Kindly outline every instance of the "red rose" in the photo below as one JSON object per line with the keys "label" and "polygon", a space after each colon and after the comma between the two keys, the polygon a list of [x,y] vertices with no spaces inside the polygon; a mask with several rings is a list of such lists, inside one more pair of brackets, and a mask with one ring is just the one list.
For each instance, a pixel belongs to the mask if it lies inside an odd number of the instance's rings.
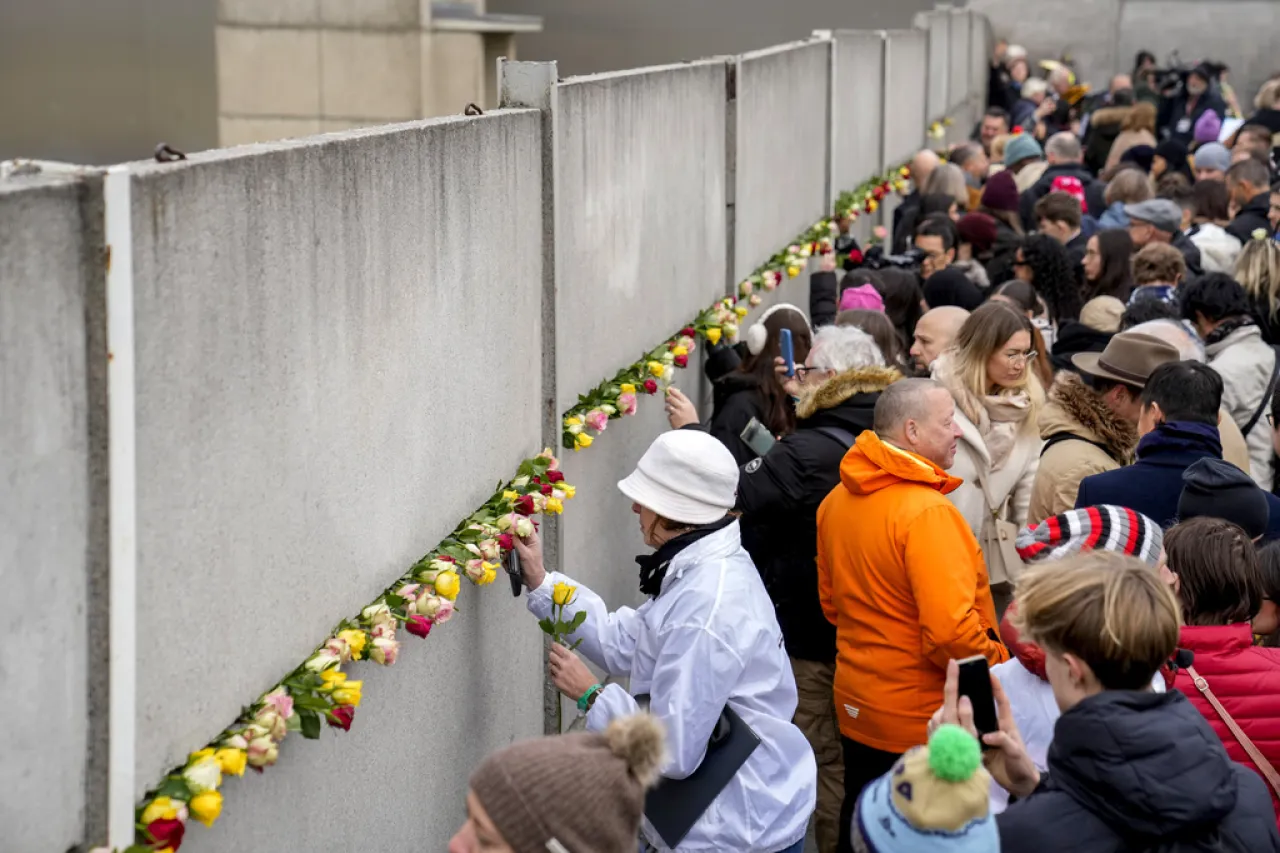
{"label": "red rose", "polygon": [[329,726],[349,731],[353,721],[355,710],[354,706],[338,706],[326,712],[326,721]]}
{"label": "red rose", "polygon": [[656,393],[658,389],[658,384],[655,379],[649,378],[644,381],[643,386],[646,393],[651,395]]}
{"label": "red rose", "polygon": [[864,260],[864,254],[858,249],[853,249],[849,254],[849,260],[855,264],[861,264]]}
{"label": "red rose", "polygon": [[497,539],[499,546],[503,551],[509,551],[514,549],[514,540],[511,534],[503,533],[498,536]]}
{"label": "red rose", "polygon": [[551,495],[553,491],[553,486],[549,484],[543,484],[541,487],[541,494],[545,496]]}
{"label": "red rose", "polygon": [[412,615],[405,623],[406,630],[411,634],[425,639],[430,633],[432,626],[432,621],[421,615]]}
{"label": "red rose", "polygon": [[873,212],[872,204],[873,200],[869,199],[866,204],[864,208],[865,212],[869,214]]}
{"label": "red rose", "polygon": [[456,560],[450,556],[443,554],[441,554],[434,557],[433,559],[442,561],[450,563],[456,563]]}
{"label": "red rose", "polygon": [[177,850],[181,845],[185,830],[183,822],[175,819],[159,819],[147,825],[146,830],[151,839],[155,842],[157,849],[170,848]]}
{"label": "red rose", "polygon": [[692,337],[696,334],[694,329],[691,327],[685,327],[680,331],[680,336]]}
{"label": "red rose", "polygon": [[882,200],[886,196],[888,191],[885,185],[880,185],[875,188],[873,192],[873,197],[878,201]]}
{"label": "red rose", "polygon": [[674,364],[678,367],[683,368],[687,367],[688,361],[688,355],[675,355],[674,358]]}
{"label": "red rose", "polygon": [[565,479],[563,473],[557,470],[549,470],[546,474],[547,481],[553,484],[561,482]]}
{"label": "red rose", "polygon": [[530,495],[523,495],[515,501],[514,507],[516,512],[522,515],[528,516],[534,514],[535,508],[533,497]]}

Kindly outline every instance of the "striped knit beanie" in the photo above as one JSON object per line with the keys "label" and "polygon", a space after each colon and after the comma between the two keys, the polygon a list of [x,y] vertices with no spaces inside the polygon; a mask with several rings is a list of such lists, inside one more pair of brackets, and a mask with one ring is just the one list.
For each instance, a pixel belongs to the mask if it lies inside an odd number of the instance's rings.
{"label": "striped knit beanie", "polygon": [[1016,537],[1016,549],[1025,562],[1062,559],[1076,553],[1095,550],[1111,551],[1138,557],[1152,566],[1157,565],[1162,550],[1163,530],[1149,518],[1128,508],[1111,505],[1101,505],[1074,510],[1049,518],[1037,525],[1024,527]]}

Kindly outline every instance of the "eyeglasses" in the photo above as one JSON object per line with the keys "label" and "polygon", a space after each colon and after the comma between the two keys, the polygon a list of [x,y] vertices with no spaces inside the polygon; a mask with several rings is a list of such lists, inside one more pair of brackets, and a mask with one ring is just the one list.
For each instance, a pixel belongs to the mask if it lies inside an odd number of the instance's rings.
{"label": "eyeglasses", "polygon": [[796,365],[795,370],[799,378],[803,381],[812,371],[827,371],[831,370],[830,368],[818,366],[812,366]]}
{"label": "eyeglasses", "polygon": [[1017,267],[1030,267],[1029,263],[1024,260],[1019,260],[1015,259],[1012,266]]}
{"label": "eyeglasses", "polygon": [[1030,361],[1035,360],[1039,353],[1034,350],[1024,352],[1004,353],[1006,360],[1012,365],[1025,364]]}

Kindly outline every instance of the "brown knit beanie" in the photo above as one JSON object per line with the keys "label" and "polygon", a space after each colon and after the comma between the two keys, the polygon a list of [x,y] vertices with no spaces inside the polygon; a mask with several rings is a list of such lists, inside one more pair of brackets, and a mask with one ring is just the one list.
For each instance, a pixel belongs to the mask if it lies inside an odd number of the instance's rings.
{"label": "brown knit beanie", "polygon": [[528,740],[490,754],[471,776],[470,786],[505,842],[517,853],[593,853],[635,853],[646,791],[656,780],[664,755],[664,732],[657,719],[645,713],[613,721],[603,734],[581,733]]}

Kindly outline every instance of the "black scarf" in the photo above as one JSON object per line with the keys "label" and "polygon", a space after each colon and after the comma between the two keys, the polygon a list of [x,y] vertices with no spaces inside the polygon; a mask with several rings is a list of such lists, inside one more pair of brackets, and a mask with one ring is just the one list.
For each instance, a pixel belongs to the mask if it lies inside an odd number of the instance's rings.
{"label": "black scarf", "polygon": [[640,565],[640,590],[643,594],[654,597],[660,593],[663,581],[670,563],[678,553],[699,540],[732,524],[736,519],[730,515],[716,522],[692,529],[669,540],[651,554],[636,556],[635,561]]}
{"label": "black scarf", "polygon": [[1223,340],[1232,333],[1238,329],[1246,326],[1255,325],[1254,318],[1247,316],[1243,316],[1225,320],[1222,324],[1212,331],[1205,339],[1205,345],[1213,345]]}

